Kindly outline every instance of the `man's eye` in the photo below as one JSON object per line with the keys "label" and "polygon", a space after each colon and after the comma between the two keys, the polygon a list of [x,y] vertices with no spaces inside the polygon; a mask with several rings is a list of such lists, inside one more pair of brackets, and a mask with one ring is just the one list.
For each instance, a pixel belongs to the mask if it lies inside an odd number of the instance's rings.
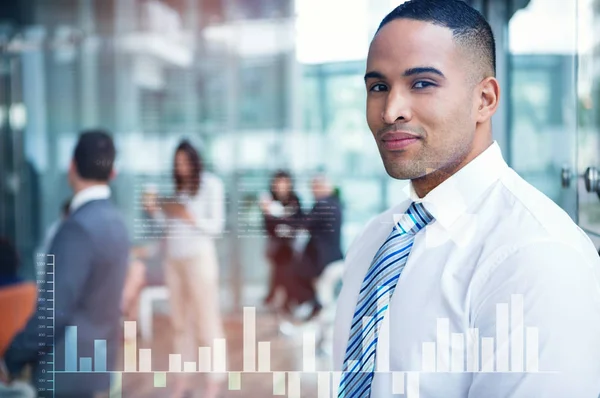
{"label": "man's eye", "polygon": [[413,88],[418,89],[423,89],[434,85],[433,83],[425,81],[417,81],[413,86]]}
{"label": "man's eye", "polygon": [[386,91],[387,87],[383,84],[374,84],[370,89],[370,91],[375,92],[377,92]]}

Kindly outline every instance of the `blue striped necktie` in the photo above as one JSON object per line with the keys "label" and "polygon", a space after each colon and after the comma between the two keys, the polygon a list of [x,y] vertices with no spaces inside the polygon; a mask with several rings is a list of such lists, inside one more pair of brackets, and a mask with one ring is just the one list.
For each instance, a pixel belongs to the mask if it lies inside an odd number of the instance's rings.
{"label": "blue striped necktie", "polygon": [[388,309],[389,299],[395,290],[399,277],[407,262],[416,234],[434,219],[421,203],[413,202],[407,211],[395,225],[391,233],[379,249],[374,257],[362,283],[353,319],[343,365],[343,374],[338,392],[338,398],[361,398],[370,397],[371,391],[371,383],[374,375],[376,350],[380,325]]}

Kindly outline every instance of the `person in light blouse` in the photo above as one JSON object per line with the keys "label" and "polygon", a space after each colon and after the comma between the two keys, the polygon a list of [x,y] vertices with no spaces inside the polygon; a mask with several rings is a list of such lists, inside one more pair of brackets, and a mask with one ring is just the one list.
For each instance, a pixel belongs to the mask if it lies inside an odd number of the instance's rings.
{"label": "person in light blouse", "polygon": [[[167,232],[165,276],[170,293],[171,318],[174,331],[174,352],[182,355],[182,361],[193,361],[198,364],[198,347],[214,347],[214,340],[224,338],[224,334],[219,301],[219,266],[215,241],[224,231],[225,220],[224,187],[222,181],[215,175],[205,170],[202,160],[198,152],[189,141],[185,140],[178,145],[174,155],[173,176],[175,191],[174,196],[160,204],[154,203],[147,204],[147,210],[157,217],[162,216],[166,224]],[[203,397],[214,398],[218,395],[224,375],[210,372],[206,377]],[[192,386],[191,375],[183,373],[177,379],[172,398],[191,396]]]}

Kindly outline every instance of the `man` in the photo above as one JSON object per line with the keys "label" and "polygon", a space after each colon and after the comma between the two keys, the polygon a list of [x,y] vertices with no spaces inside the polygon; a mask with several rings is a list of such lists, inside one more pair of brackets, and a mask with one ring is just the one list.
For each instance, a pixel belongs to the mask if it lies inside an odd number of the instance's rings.
{"label": "man", "polygon": [[[109,199],[111,191],[108,184],[115,174],[113,168],[116,152],[112,139],[105,131],[86,131],[80,135],[68,173],[69,182],[74,192],[67,219],[62,223],[51,245],[49,253],[55,255],[55,371],[65,371],[66,330],[69,326],[69,335],[76,340],[75,367],[79,369],[79,357],[96,358],[96,371],[102,355],[95,352],[96,340],[104,340],[106,344],[106,363],[109,371],[116,360],[117,348],[120,343],[120,306],[129,253],[129,240],[123,218]],[[70,397],[85,398],[109,390],[109,374],[72,373],[58,373],[56,377],[56,397]],[[38,374],[36,365],[43,361],[52,361],[48,352],[38,357],[36,337],[39,333],[34,322],[30,322],[26,330],[15,339],[7,355],[14,369],[26,363],[34,362],[33,382],[47,379],[48,375]],[[67,349],[73,352],[73,347]]]}
{"label": "man", "polygon": [[290,281],[288,291],[297,304],[307,303],[310,307],[309,319],[314,317],[321,311],[322,306],[316,295],[315,288],[315,281],[323,272],[328,265],[343,258],[341,247],[341,231],[342,215],[340,203],[328,178],[321,174],[314,177],[311,182],[311,188],[315,201],[312,211],[300,220],[300,227],[305,229],[311,235],[297,263],[293,268],[293,276]]}
{"label": "man", "polygon": [[499,398],[560,397],[597,398],[600,392],[600,260],[588,237],[571,221],[568,215],[509,168],[492,138],[491,118],[499,103],[500,88],[495,76],[495,42],[489,25],[479,13],[460,0],[412,0],[396,8],[383,20],[371,44],[366,65],[367,119],[388,174],[394,178],[411,180],[405,197],[398,198],[398,204],[372,220],[347,252],[345,277],[336,315],[334,361],[338,370],[344,370],[338,390],[338,397],[391,397],[394,392],[392,371],[421,372],[406,374],[396,381],[396,391],[405,386],[409,396],[417,389],[421,398]]}

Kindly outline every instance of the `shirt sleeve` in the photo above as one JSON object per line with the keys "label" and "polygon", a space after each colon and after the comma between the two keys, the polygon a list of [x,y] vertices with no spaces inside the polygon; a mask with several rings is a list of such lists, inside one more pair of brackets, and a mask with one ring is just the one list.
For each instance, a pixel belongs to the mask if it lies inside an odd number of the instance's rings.
{"label": "shirt sleeve", "polygon": [[[574,248],[558,242],[536,242],[506,254],[491,271],[485,281],[473,295],[472,327],[479,328],[479,337],[495,337],[495,356],[492,360],[491,366],[495,373],[474,373],[468,398],[527,398],[532,397],[561,398],[565,397],[598,398],[600,391],[600,294],[598,263]],[[498,340],[497,304],[510,303],[512,295],[523,298],[523,323],[510,325],[521,317],[511,317],[511,311],[517,312],[518,306],[508,307],[508,341]],[[498,373],[500,363],[508,364],[510,372]],[[520,364],[527,372],[513,371]]]}
{"label": "shirt sleeve", "polygon": [[195,227],[202,232],[211,236],[217,236],[223,233],[225,224],[225,208],[224,187],[222,182],[217,177],[211,177],[210,179],[206,178],[204,188],[207,191],[195,197],[192,201],[188,203],[187,208],[191,214],[195,222]]}

